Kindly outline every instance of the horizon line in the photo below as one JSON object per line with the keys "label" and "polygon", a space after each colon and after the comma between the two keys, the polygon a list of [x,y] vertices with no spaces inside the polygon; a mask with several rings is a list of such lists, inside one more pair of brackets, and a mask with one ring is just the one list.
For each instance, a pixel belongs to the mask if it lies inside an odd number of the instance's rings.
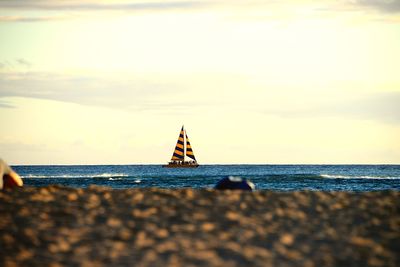
{"label": "horizon line", "polygon": [[[199,166],[221,165],[221,166],[226,165],[322,165],[320,166],[327,165],[400,165],[400,163],[204,163]],[[11,166],[123,166],[121,165],[130,166],[141,165],[156,166],[166,164],[164,163],[134,163],[116,164],[118,163],[107,164],[101,163],[103,164],[8,164]]]}

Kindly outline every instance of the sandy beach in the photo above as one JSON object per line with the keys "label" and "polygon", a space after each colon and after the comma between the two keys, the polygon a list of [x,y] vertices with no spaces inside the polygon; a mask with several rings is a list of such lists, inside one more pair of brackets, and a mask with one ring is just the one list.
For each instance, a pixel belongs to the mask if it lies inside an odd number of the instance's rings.
{"label": "sandy beach", "polygon": [[55,186],[38,188],[30,187],[0,192],[0,266],[7,266],[300,266],[400,266],[400,193],[391,191],[360,193],[332,192],[281,192],[263,191],[249,192],[182,189],[177,190],[157,189],[137,189],[117,190],[94,186],[84,189]]}

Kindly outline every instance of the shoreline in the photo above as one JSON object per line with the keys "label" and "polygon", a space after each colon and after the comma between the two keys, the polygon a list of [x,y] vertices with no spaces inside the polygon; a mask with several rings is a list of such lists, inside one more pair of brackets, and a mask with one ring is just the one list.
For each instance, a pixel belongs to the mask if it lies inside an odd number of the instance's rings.
{"label": "shoreline", "polygon": [[347,192],[331,192],[309,191],[280,192],[259,190],[253,192],[237,191],[218,191],[211,189],[170,189],[148,188],[116,189],[94,186],[85,189],[59,186],[27,187],[0,192],[0,265],[7,266],[202,266],[398,266],[400,262],[398,252],[400,248],[400,191]]}

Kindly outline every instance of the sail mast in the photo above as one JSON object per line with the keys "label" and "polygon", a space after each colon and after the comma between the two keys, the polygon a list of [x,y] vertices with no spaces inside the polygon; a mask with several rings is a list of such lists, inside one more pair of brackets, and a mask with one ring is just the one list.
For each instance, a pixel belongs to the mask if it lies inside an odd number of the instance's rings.
{"label": "sail mast", "polygon": [[[183,160],[183,164],[185,162],[186,150],[186,138],[184,141],[184,151]],[[183,133],[185,137],[186,135],[186,130],[184,129],[184,125],[182,125],[182,128],[184,132],[185,133]]]}

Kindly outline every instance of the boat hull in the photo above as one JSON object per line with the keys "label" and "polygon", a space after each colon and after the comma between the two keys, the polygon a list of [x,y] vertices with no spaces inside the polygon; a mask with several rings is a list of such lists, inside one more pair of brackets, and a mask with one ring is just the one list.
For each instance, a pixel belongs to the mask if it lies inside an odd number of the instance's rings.
{"label": "boat hull", "polygon": [[195,168],[199,167],[199,164],[169,164],[165,165],[162,165],[163,168]]}

